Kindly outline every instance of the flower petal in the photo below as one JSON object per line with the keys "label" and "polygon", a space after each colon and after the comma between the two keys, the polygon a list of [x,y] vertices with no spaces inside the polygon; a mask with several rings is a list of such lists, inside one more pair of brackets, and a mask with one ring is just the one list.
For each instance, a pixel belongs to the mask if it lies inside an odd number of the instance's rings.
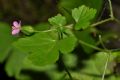
{"label": "flower petal", "polygon": [[13,30],[12,31],[12,35],[16,35],[17,34],[20,32],[20,29],[15,29]]}
{"label": "flower petal", "polygon": [[22,25],[16,21],[14,21],[13,23],[13,27],[14,25],[17,29],[18,28]]}

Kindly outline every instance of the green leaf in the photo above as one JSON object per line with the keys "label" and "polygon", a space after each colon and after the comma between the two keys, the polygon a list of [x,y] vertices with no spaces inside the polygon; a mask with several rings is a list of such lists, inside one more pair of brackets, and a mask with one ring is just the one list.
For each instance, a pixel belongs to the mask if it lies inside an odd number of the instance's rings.
{"label": "green leaf", "polygon": [[[103,72],[104,72],[105,65],[108,55],[109,54],[104,52],[100,52],[90,58],[89,60],[83,61],[84,65],[85,66],[81,69],[77,71],[73,72],[71,72],[72,76],[75,80],[101,80]],[[106,69],[106,74],[104,75],[110,75],[114,72],[111,70],[111,66],[110,63],[116,58],[114,58],[116,54],[114,53],[114,56],[113,53],[112,53],[109,60],[107,70]],[[116,77],[112,75],[112,76],[105,77],[105,79],[103,80],[119,80],[119,77]],[[68,75],[67,78],[68,79],[69,79]]]}
{"label": "green leaf", "polygon": [[11,43],[14,41],[15,41],[16,38],[13,36],[12,37],[11,30],[12,28],[8,25],[4,23],[0,22],[0,62],[3,62],[8,55],[9,52],[11,47]]}
{"label": "green leaf", "polygon": [[[82,72],[90,74],[94,74],[93,75],[95,74],[98,75],[102,75],[104,70],[105,64],[108,57],[108,53],[102,52],[100,52],[98,53],[89,60],[84,62],[86,66],[85,67],[82,71]],[[106,74],[110,74],[111,72],[112,71],[108,68],[107,67]],[[110,62],[112,59],[112,54],[111,57]],[[109,64],[109,63],[108,62],[108,64]],[[109,67],[110,67],[110,66],[109,65]]]}
{"label": "green leaf", "polygon": [[24,64],[23,69],[25,70],[26,69],[38,71],[46,71],[57,68],[58,67],[54,64],[46,65],[47,66],[42,66],[34,65],[30,59],[26,58],[24,61]]}
{"label": "green leaf", "polygon": [[58,49],[56,45],[57,43],[56,44],[56,40],[55,38],[52,34],[43,32],[40,32],[30,37],[24,38],[19,39],[18,41],[14,43],[14,46],[24,52],[30,53],[29,54],[28,58],[32,61],[33,64],[37,65],[42,66],[50,64],[55,63],[58,58],[59,54],[58,53]]}
{"label": "green leaf", "polygon": [[59,56],[59,51],[61,51],[63,53],[68,53],[72,51],[76,45],[77,40],[75,36],[73,36],[73,34],[69,31],[67,31],[68,35],[71,35],[69,36],[65,36],[62,40],[58,40],[58,36],[56,32],[57,31],[52,31],[50,32],[41,32],[37,33],[34,35],[33,36],[19,39],[18,41],[13,44],[15,48],[16,48],[24,52],[25,53],[29,53],[28,59],[31,60],[32,64],[39,65],[39,66],[43,66],[55,63],[57,60]]}
{"label": "green leaf", "polygon": [[[85,61],[83,61],[84,65],[85,65],[83,69],[82,69],[77,72],[73,72],[72,75],[77,80],[78,79],[79,80],[83,79],[81,80],[101,80],[104,70],[106,62],[107,59],[109,54],[104,52],[100,52],[90,58],[89,60]],[[116,65],[112,62],[115,61],[116,57],[118,56],[120,52],[115,52],[111,53],[111,55],[109,59],[108,66],[106,70],[105,76],[109,75],[107,78],[106,76],[104,80],[119,80],[120,78],[119,76],[115,76],[113,73],[113,71],[115,66]],[[111,75],[112,74],[114,75]]]}
{"label": "green leaf", "polygon": [[120,76],[118,76],[112,75],[114,76],[110,76],[107,80],[120,80]]}
{"label": "green leaf", "polygon": [[[71,14],[71,10],[78,7],[82,5],[85,5],[89,7],[93,8],[97,10],[97,16],[99,14],[103,5],[103,1],[105,0],[59,0],[58,6],[59,10],[66,18],[69,23],[71,23],[73,20]],[[96,4],[97,2],[97,6]]]}
{"label": "green leaf", "polygon": [[27,55],[28,54],[23,53],[20,51],[16,49],[15,48],[13,52],[8,59],[7,63],[6,64],[5,69],[7,73],[10,77],[13,76],[15,76],[17,78],[18,77],[23,66],[23,63]]}
{"label": "green leaf", "polygon": [[[84,66],[83,68],[76,71],[71,70],[70,72],[72,76],[73,80],[101,80],[105,65],[108,55],[108,53],[100,52],[101,53],[97,53],[97,54],[92,56],[90,59],[83,61],[84,65]],[[115,57],[119,54],[117,53],[112,53],[110,59],[108,63],[107,71],[106,72],[106,76],[108,75],[110,76],[104,78],[106,79],[103,80],[119,80],[120,78],[119,76],[112,75],[110,75],[114,73],[112,72],[110,67],[112,66],[110,65],[113,60],[115,60]],[[67,74],[64,78],[64,74],[63,76],[60,75],[65,73],[61,72],[63,73],[58,73],[60,72],[53,73],[55,71],[51,70],[53,71],[50,71],[49,72],[50,77],[54,78],[51,80],[69,80],[69,76]],[[68,55],[63,55],[66,56],[64,60],[66,60],[65,62],[65,64],[67,60],[68,61],[67,64],[69,61],[67,58]],[[72,57],[68,57],[71,59],[72,61],[72,59],[73,58],[73,60],[74,62],[74,60],[75,59]],[[52,74],[50,73],[52,72]]]}
{"label": "green leaf", "polygon": [[63,33],[64,31],[63,35],[63,39],[59,40],[58,43],[58,47],[60,51],[64,54],[69,53],[74,50],[75,47],[77,42],[77,39],[71,30],[67,29],[64,29]]}
{"label": "green leaf", "polygon": [[72,68],[76,66],[77,64],[77,56],[74,54],[65,54],[64,56],[63,54],[63,59],[66,66],[70,68]]}
{"label": "green leaf", "polygon": [[[88,0],[90,1],[86,0],[60,0],[59,5],[58,3],[58,7],[61,7],[69,10],[80,6],[80,5],[84,5],[95,8],[96,9],[98,10],[96,11],[100,11],[101,8],[103,3],[103,0]],[[97,2],[97,6],[96,4]]]}
{"label": "green leaf", "polygon": [[77,39],[72,32],[73,31],[71,31],[67,29],[65,31],[67,35],[68,36],[64,35],[63,37],[65,37],[57,43],[59,44],[58,47],[59,45],[59,50],[63,53],[71,53],[69,52],[73,51],[74,47],[75,48],[77,41]]}
{"label": "green leaf", "polygon": [[[37,51],[31,54],[31,55],[30,54],[28,58],[31,60],[33,64],[35,64],[35,65],[43,66],[55,63],[58,60],[58,56],[60,56],[58,55],[59,53],[58,50],[56,48],[57,46],[51,44],[51,48],[49,48],[49,50],[47,50],[47,52],[42,52],[42,51],[41,52],[38,52]],[[40,53],[40,54],[37,54]],[[46,48],[46,49],[48,49]],[[45,49],[45,48],[44,48]],[[44,50],[45,51],[45,50]]]}
{"label": "green leaf", "polygon": [[[103,72],[104,72],[104,70],[106,62],[107,59],[109,54],[104,52],[100,52],[98,53],[92,57],[90,57],[92,58],[87,61],[84,61],[85,65],[85,67],[81,70],[80,71],[81,76],[79,76],[83,79],[81,80],[86,80],[87,77],[91,78],[88,80],[101,80]],[[116,57],[117,53],[112,53],[109,59],[108,66],[106,70],[105,76],[106,75],[111,75],[113,72],[111,68],[111,66],[112,66],[114,65],[110,63],[113,62],[115,58],[115,55]],[[119,77],[117,77],[113,76],[115,77],[111,76],[110,77],[106,77],[105,80],[119,80]]]}
{"label": "green leaf", "polygon": [[40,23],[36,25],[35,24],[35,28],[34,26],[35,30],[41,31],[50,29],[50,26],[52,26],[48,23],[43,23],[45,22],[41,23]]}
{"label": "green leaf", "polygon": [[95,17],[96,11],[95,9],[87,7],[83,5],[78,8],[73,9],[72,12],[72,16],[76,22],[75,28],[76,30],[85,29],[90,25],[90,21]]}
{"label": "green leaf", "polygon": [[70,52],[75,48],[77,40],[75,37],[71,36],[72,37],[68,37],[63,39],[59,41],[59,48],[62,53],[69,53]]}
{"label": "green leaf", "polygon": [[49,76],[51,80],[66,80],[64,79],[65,75],[65,72],[61,71],[62,72],[55,70],[51,70],[47,71],[47,73]]}
{"label": "green leaf", "polygon": [[66,18],[60,14],[59,14],[56,16],[48,19],[48,21],[49,21],[51,25],[56,26],[60,26],[60,27],[65,25],[66,23]]}

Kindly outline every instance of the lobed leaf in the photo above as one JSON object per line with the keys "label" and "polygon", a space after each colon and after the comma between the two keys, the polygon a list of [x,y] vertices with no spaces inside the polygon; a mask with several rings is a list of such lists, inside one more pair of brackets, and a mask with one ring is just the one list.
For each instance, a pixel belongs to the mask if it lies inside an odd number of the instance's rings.
{"label": "lobed leaf", "polygon": [[58,58],[58,53],[56,45],[56,40],[54,38],[53,39],[49,33],[41,32],[38,33],[30,37],[19,39],[16,43],[15,41],[14,46],[24,52],[30,53],[29,54],[28,58],[34,63],[32,64],[36,64],[42,66],[48,64],[54,63]]}
{"label": "lobed leaf", "polygon": [[71,52],[74,48],[76,43],[76,38],[74,37],[67,37],[62,40],[58,40],[57,37],[56,33],[52,32],[54,33],[50,32],[40,32],[30,37],[22,38],[18,40],[18,41],[13,44],[14,46],[15,47],[20,50],[26,53],[29,53],[28,59],[30,59],[31,60],[33,64],[41,66],[47,65],[55,63],[58,59],[59,55],[59,51],[66,53],[67,53]]}
{"label": "lobed leaf", "polygon": [[72,12],[72,16],[74,19],[76,23],[75,28],[76,30],[85,29],[90,25],[90,21],[95,17],[96,11],[95,9],[87,7],[83,5],[78,8],[73,9]]}
{"label": "lobed leaf", "polygon": [[15,76],[17,79],[20,74],[21,69],[22,71],[23,63],[24,61],[27,55],[27,54],[24,53],[16,49],[14,49],[13,53],[11,55],[8,59],[7,64],[6,62],[5,68],[6,72],[8,75],[8,76],[12,77],[10,76]]}
{"label": "lobed leaf", "polygon": [[0,22],[0,62],[3,62],[6,58],[8,55],[11,48],[11,46],[12,42],[16,40],[16,37],[12,36],[11,31],[12,28],[7,24],[5,23]]}
{"label": "lobed leaf", "polygon": [[66,23],[66,18],[60,14],[59,14],[56,16],[48,19],[48,21],[49,21],[51,25],[56,26],[60,26],[60,27],[65,25]]}

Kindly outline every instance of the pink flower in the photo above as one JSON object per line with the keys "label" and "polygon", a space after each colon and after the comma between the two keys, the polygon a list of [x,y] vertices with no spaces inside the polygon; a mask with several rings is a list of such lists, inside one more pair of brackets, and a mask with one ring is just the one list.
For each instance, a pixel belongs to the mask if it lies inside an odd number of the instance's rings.
{"label": "pink flower", "polygon": [[16,35],[20,32],[21,26],[21,21],[17,22],[18,21],[13,21],[12,31],[12,35]]}

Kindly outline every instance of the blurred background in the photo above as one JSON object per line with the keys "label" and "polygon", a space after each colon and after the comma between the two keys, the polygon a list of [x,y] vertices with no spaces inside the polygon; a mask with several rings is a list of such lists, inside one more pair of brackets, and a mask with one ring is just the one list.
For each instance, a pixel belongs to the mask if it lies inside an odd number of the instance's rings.
{"label": "blurred background", "polygon": [[22,22],[30,24],[33,24],[45,21],[47,21],[48,18],[56,14],[57,12],[57,8],[58,0],[0,0],[0,18],[2,21],[6,21],[7,22],[13,21],[13,19],[22,20]]}
{"label": "blurred background", "polygon": [[[0,0],[0,21],[6,23],[10,26],[12,25],[11,23],[15,20],[20,20],[22,21],[22,25],[32,25],[33,27],[36,26],[40,25],[42,23],[46,24],[49,18],[56,15],[56,14],[60,13],[66,17],[68,21],[68,24],[72,22],[73,22],[70,15],[72,9],[81,5],[84,4],[90,7],[97,9],[98,12],[97,13],[95,21],[97,21],[96,22],[109,17],[109,8],[107,0]],[[103,24],[97,27],[96,29],[98,29],[102,35],[107,35],[107,40],[106,38],[105,44],[107,48],[112,49],[116,48],[120,48],[120,25],[114,22],[110,22],[110,23]],[[64,56],[66,61],[70,60],[70,64],[69,62],[65,63],[68,64],[68,68],[69,66],[73,66],[69,68],[73,71],[77,71],[80,67],[81,70],[84,66],[84,65],[82,61],[85,60],[89,59],[93,54],[87,54],[85,51],[81,50],[80,51],[81,45],[78,45],[76,49],[72,52],[74,53],[68,56]],[[45,73],[44,70],[32,70],[26,69],[21,71],[22,74],[23,72],[23,76],[25,75],[29,76],[29,78],[21,79],[22,80],[52,80],[50,74],[51,71],[49,69],[48,73]],[[4,69],[7,61],[7,59],[3,61],[2,61],[0,65],[0,80],[16,80],[14,76],[8,76],[8,75]],[[120,19],[120,0],[112,0],[113,8],[115,16],[119,19]],[[56,64],[57,70],[52,74],[57,74],[53,76],[55,77],[56,75],[57,77],[64,76],[59,72],[63,71],[63,65],[58,61]],[[118,64],[114,67],[114,69],[113,73],[118,74],[120,74],[120,63],[116,63]],[[90,75],[96,76],[98,75],[91,74],[87,74]],[[71,57],[72,58],[74,62],[71,61]],[[97,51],[93,51],[90,53],[95,52]],[[52,66],[52,70],[54,67],[55,66]],[[108,77],[111,75],[113,74],[109,74]],[[112,37],[112,39],[111,39],[111,35]],[[96,39],[96,37],[93,38]],[[55,78],[56,80],[58,79],[56,78]],[[107,34],[112,34],[110,35]],[[115,36],[113,36],[114,35],[115,33]],[[99,74],[98,77],[100,76]],[[64,79],[59,79],[62,80]],[[65,79],[68,80],[70,79]],[[79,79],[74,79],[77,80]],[[110,40],[108,40],[109,38]],[[49,76],[47,75],[49,74]],[[115,78],[114,80],[116,80]]]}

